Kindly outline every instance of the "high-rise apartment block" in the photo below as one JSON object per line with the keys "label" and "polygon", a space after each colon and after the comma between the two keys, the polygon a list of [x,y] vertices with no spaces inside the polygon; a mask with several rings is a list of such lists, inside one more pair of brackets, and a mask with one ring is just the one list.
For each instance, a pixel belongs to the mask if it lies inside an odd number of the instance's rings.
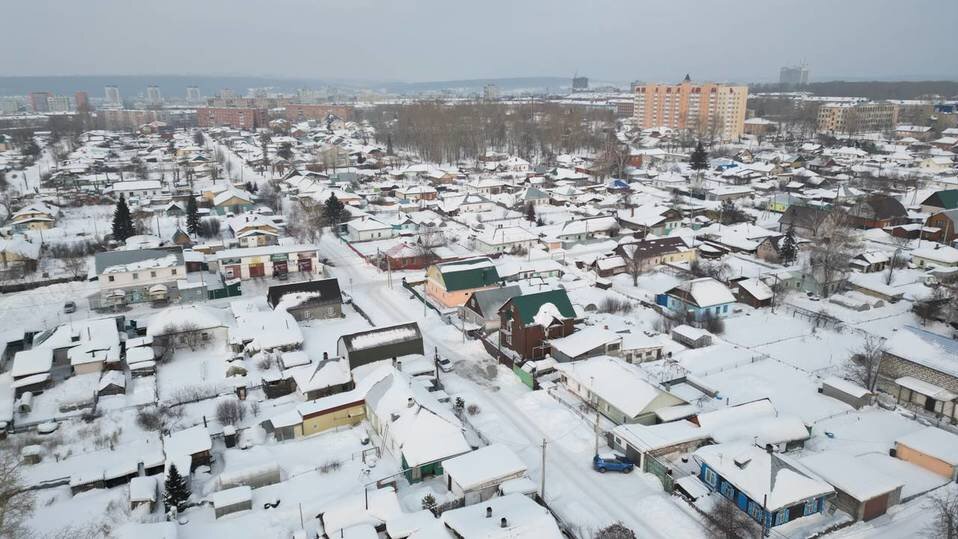
{"label": "high-rise apartment block", "polygon": [[162,98],[160,90],[157,85],[151,85],[147,87],[146,99],[149,105],[158,105],[162,103]]}
{"label": "high-rise apartment block", "polygon": [[786,66],[781,68],[780,71],[779,82],[783,85],[796,87],[799,86],[804,86],[808,84],[809,71],[807,65],[803,64],[796,66]]}
{"label": "high-rise apartment block", "polygon": [[699,137],[723,140],[727,141],[737,139],[743,134],[748,94],[748,86],[735,86],[710,83],[693,83],[688,76],[680,84],[635,84],[634,89],[634,118],[638,127],[645,129],[662,127],[678,130],[689,130]]}
{"label": "high-rise apartment block", "polygon": [[105,95],[105,101],[107,105],[112,106],[120,106],[122,102],[119,90],[117,86],[113,85],[108,85],[104,87]]}

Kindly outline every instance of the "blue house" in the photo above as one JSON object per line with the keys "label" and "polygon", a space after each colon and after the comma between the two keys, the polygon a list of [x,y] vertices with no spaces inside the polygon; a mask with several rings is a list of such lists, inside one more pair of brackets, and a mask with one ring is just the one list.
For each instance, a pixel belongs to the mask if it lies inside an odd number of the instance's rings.
{"label": "blue house", "polygon": [[722,283],[712,278],[706,277],[688,281],[656,296],[656,303],[680,315],[686,315],[697,321],[707,318],[725,318],[731,313],[731,307],[736,301],[731,291]]}
{"label": "blue house", "polygon": [[826,499],[836,494],[832,486],[808,472],[803,471],[788,458],[748,443],[728,443],[702,447],[695,451],[696,462],[700,464],[700,478],[710,489],[719,493],[735,503],[737,507],[768,529],[824,511]]}

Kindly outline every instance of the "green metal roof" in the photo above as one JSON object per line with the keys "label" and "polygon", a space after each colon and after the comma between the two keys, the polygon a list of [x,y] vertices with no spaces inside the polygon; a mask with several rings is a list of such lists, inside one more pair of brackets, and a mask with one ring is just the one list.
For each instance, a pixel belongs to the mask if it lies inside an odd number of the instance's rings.
{"label": "green metal roof", "polygon": [[523,324],[531,324],[542,306],[549,303],[553,304],[557,309],[561,315],[567,318],[574,318],[575,312],[564,288],[517,296],[511,299],[512,304],[518,309],[521,320]]}
{"label": "green metal roof", "polygon": [[946,209],[953,209],[958,208],[958,189],[950,189],[936,192],[926,199],[922,204],[932,205]]}
{"label": "green metal roof", "polygon": [[496,267],[489,259],[483,258],[440,264],[439,269],[447,292],[480,288],[497,284],[500,280]]}

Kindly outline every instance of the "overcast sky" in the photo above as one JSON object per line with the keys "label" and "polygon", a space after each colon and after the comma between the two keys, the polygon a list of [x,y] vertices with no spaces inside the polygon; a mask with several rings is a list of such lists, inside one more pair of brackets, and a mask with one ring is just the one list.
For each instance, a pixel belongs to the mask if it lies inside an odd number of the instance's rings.
{"label": "overcast sky", "polygon": [[0,55],[0,73],[7,75],[173,74],[250,75],[414,81],[534,76],[569,76],[577,71],[596,80],[678,80],[688,72],[695,80],[776,81],[779,66],[808,61],[813,80],[877,78],[883,79],[958,78],[958,38],[953,25],[958,21],[958,0],[335,0],[31,0],[4,2],[1,26],[6,54]]}

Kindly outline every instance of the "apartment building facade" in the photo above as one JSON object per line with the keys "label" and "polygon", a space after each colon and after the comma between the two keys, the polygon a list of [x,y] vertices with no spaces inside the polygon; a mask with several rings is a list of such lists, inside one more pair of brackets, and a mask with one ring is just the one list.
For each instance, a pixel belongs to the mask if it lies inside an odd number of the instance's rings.
{"label": "apartment building facade", "polygon": [[634,86],[634,117],[638,126],[644,129],[663,127],[682,130],[686,129],[691,130],[701,137],[708,137],[721,140],[735,140],[743,134],[748,94],[748,86],[735,86],[710,83],[693,83],[688,76],[680,84],[638,84]]}
{"label": "apartment building facade", "polygon": [[267,110],[263,108],[233,107],[201,107],[196,110],[197,125],[202,128],[217,127],[227,127],[238,129],[252,130],[261,127],[266,127],[268,121]]}
{"label": "apartment building facade", "polygon": [[892,103],[883,102],[854,104],[846,103],[829,103],[821,105],[818,114],[818,133],[850,134],[872,132],[886,132],[895,129],[898,119],[898,106]]}

